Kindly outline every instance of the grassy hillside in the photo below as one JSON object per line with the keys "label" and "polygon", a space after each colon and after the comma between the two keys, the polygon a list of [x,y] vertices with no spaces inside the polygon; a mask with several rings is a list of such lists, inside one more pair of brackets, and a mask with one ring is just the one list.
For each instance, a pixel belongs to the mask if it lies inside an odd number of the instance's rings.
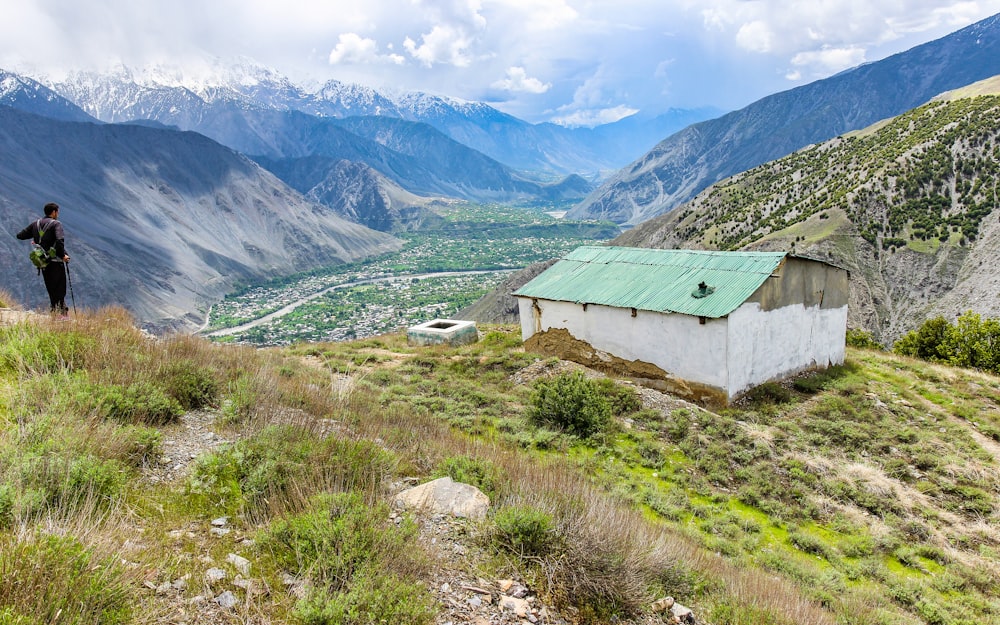
{"label": "grassy hillside", "polygon": [[[722,625],[1000,623],[1000,538],[997,507],[1000,479],[1000,379],[875,352],[850,350],[844,367],[761,388],[743,405],[714,414],[659,393],[616,383],[566,363],[525,353],[514,326],[486,326],[480,343],[460,348],[413,348],[398,334],[357,341],[256,350],[180,336],[154,340],[138,332],[122,311],[101,309],[68,323],[18,322],[0,328],[0,623],[165,623],[169,622],[458,623],[441,593],[447,578],[452,592],[502,579],[521,580],[547,609],[540,622],[663,622],[651,612],[653,600],[668,595],[693,608],[700,622]],[[391,500],[404,485],[444,475],[477,485],[492,498],[491,511],[483,522],[454,520],[449,540],[462,542],[448,560],[437,552],[445,534],[427,534],[428,520],[392,510]],[[225,611],[211,570],[234,576],[241,560],[250,561],[242,585],[228,587],[237,604]],[[478,610],[501,609],[493,592]],[[184,438],[199,423],[207,432]]]}

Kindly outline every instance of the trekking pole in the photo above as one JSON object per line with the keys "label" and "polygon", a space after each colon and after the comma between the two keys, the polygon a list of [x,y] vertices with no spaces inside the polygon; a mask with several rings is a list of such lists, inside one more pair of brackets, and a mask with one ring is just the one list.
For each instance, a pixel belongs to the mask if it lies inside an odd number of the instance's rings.
{"label": "trekking pole", "polygon": [[68,263],[64,263],[67,277],[68,284],[72,302],[74,315],[77,315],[77,312],[75,302],[75,296],[73,292],[72,281]]}

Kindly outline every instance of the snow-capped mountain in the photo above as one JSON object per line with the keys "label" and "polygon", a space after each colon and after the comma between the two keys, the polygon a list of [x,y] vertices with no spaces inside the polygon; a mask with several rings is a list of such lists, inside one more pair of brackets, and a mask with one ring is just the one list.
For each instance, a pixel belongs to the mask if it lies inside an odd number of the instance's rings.
{"label": "snow-capped mountain", "polygon": [[[246,62],[240,66],[210,69],[190,75],[168,68],[152,68],[140,71],[120,67],[109,73],[77,73],[52,84],[54,89],[107,123],[151,120],[168,127],[199,132],[282,172],[294,170],[283,160],[322,156],[332,163],[343,160],[366,164],[409,191],[424,195],[442,195],[480,201],[550,198],[554,194],[579,200],[587,193],[577,184],[555,188],[550,184],[529,178],[450,135],[490,137],[475,125],[503,115],[490,107],[432,96],[411,94],[392,99],[366,87],[329,82],[310,94],[268,68]],[[471,122],[462,110],[477,114]],[[413,118],[433,119],[436,125]],[[512,124],[529,125],[509,117]]]}
{"label": "snow-capped mountain", "polygon": [[[592,177],[619,168],[649,148],[668,131],[678,130],[692,121],[691,116],[682,113],[674,127],[663,128],[663,119],[595,130],[586,128],[566,128],[552,124],[532,124],[506,114],[486,104],[425,93],[405,92],[380,92],[369,87],[332,80],[313,88],[301,87],[279,73],[245,58],[235,63],[207,62],[191,70],[160,66],[137,69],[122,67],[103,73],[77,73],[57,81],[48,81],[50,87],[99,119],[110,123],[150,118],[164,124],[200,131],[240,150],[227,138],[221,117],[236,117],[236,111],[299,112],[314,116],[340,119],[361,116],[401,119],[429,124],[449,137],[516,170],[537,172],[545,178],[575,173]],[[713,116],[717,111],[697,112],[695,122]],[[205,132],[207,126],[214,126],[216,135]]]}
{"label": "snow-capped mountain", "polygon": [[70,121],[96,121],[92,117],[78,107],[56,93],[51,89],[32,79],[0,69],[0,104],[23,110],[29,111],[55,119]]}

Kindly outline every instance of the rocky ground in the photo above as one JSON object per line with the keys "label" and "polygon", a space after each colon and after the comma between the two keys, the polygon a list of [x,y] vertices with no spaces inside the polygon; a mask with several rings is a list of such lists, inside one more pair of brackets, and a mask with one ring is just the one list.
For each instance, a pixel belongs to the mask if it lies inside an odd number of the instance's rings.
{"label": "rocky ground", "polygon": [[[144,583],[147,590],[156,594],[163,613],[160,622],[171,625],[241,623],[266,623],[258,609],[271,593],[301,593],[303,583],[290,575],[284,579],[284,588],[272,588],[254,575],[253,562],[242,555],[250,552],[251,541],[227,519],[220,518],[204,523],[193,523],[169,531],[169,538],[175,541],[179,552],[200,554],[201,576],[167,579],[157,570],[148,571]],[[433,563],[432,573],[428,581],[440,607],[436,624],[441,625],[477,625],[568,624],[572,620],[539,601],[529,587],[517,580],[487,580],[474,573],[480,553],[470,531],[473,521],[445,514],[430,512],[418,514],[420,532],[419,540]],[[214,414],[207,412],[188,412],[177,423],[163,429],[162,457],[145,469],[145,478],[150,484],[179,483],[190,469],[195,458],[230,440],[213,432]],[[232,547],[225,561],[214,561],[205,554],[218,550],[213,548],[216,541],[226,541]],[[397,488],[402,490],[413,485],[401,481]]]}
{"label": "rocky ground", "polygon": [[[220,518],[173,529],[168,533],[179,553],[197,554],[200,572],[182,579],[170,579],[158,570],[148,571],[144,583],[147,591],[155,594],[163,613],[158,622],[173,625],[269,624],[261,609],[278,593],[302,593],[303,582],[287,574],[281,588],[274,588],[255,576],[250,538],[229,519]],[[525,582],[515,579],[486,579],[479,574],[477,564],[486,558],[474,538],[474,521],[434,511],[416,512],[419,523],[419,540],[433,564],[428,583],[439,605],[436,625],[567,625],[575,622],[574,613],[560,611],[540,600]],[[163,429],[162,456],[145,469],[145,478],[150,484],[181,483],[196,457],[232,440],[217,433],[214,413],[197,411],[185,414],[179,422]],[[584,369],[587,375],[600,375],[573,363],[548,361],[536,363],[515,375],[522,382],[572,369]],[[695,622],[680,605],[672,610],[670,601],[659,604],[664,616],[654,615],[641,623]],[[669,409],[683,401],[648,389],[639,389],[644,402],[649,408]],[[217,541],[225,541],[229,547],[225,561],[214,560],[207,554],[219,552]],[[400,491],[411,488],[415,483],[401,482],[395,486]]]}

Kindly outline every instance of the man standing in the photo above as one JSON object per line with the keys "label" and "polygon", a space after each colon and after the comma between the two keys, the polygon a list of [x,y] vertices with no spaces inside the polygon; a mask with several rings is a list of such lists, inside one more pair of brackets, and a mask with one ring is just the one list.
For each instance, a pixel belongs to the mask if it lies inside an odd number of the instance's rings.
{"label": "man standing", "polygon": [[67,276],[69,257],[65,250],[63,226],[58,219],[59,207],[56,203],[48,203],[43,208],[45,216],[31,223],[16,235],[19,240],[31,240],[45,249],[49,256],[49,262],[42,271],[44,281],[50,300],[50,310],[64,318],[68,318],[68,309],[65,302],[67,286]]}

